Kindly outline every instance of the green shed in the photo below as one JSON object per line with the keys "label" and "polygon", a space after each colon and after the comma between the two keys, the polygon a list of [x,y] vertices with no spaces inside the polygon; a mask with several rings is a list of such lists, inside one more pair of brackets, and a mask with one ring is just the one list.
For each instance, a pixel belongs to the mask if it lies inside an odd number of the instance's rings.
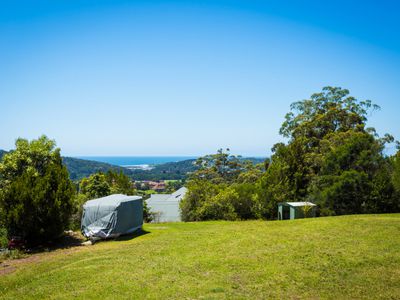
{"label": "green shed", "polygon": [[315,217],[316,213],[316,206],[314,203],[308,202],[280,202],[282,203],[278,203],[278,220],[299,219],[299,218],[310,217]]}

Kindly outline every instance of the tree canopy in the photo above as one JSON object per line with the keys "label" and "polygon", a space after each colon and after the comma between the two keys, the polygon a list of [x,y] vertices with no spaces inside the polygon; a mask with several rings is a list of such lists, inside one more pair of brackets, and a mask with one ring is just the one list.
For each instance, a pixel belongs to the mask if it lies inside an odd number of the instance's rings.
{"label": "tree canopy", "polygon": [[[372,111],[380,108],[369,100],[361,101],[349,95],[349,90],[334,87],[324,87],[321,93],[313,94],[310,99],[296,102],[291,105],[291,111],[287,114],[280,130],[281,135],[289,139],[287,144],[279,143],[274,146],[271,165],[264,179],[265,197],[274,202],[283,201],[313,201],[319,204],[322,214],[337,214],[374,212],[398,209],[391,201],[390,207],[385,208],[378,204],[376,195],[381,194],[383,198],[393,187],[376,183],[384,174],[384,170],[389,169],[389,162],[383,153],[385,144],[394,141],[393,137],[387,133],[381,139],[373,128],[367,128],[367,117]],[[272,211],[268,215],[272,217]]]}
{"label": "tree canopy", "polygon": [[69,178],[67,170],[63,164],[60,155],[60,151],[56,146],[55,142],[42,135],[38,140],[29,141],[19,138],[16,142],[16,149],[9,153],[5,154],[0,164],[0,212],[2,225],[6,228],[9,236],[19,236],[24,239],[30,244],[35,244],[54,239],[61,235],[68,225],[73,208],[74,187]]}
{"label": "tree canopy", "polygon": [[188,184],[189,192],[181,204],[182,215],[185,220],[264,218],[275,219],[277,215],[277,203],[282,202],[307,201],[315,202],[318,206],[320,215],[391,212],[400,211],[400,157],[398,153],[393,159],[384,155],[385,144],[395,141],[389,133],[380,138],[374,128],[367,127],[368,115],[380,108],[369,100],[361,101],[350,95],[348,90],[337,87],[324,87],[321,92],[314,94],[308,99],[293,103],[280,129],[280,133],[288,142],[274,144],[272,158],[265,161],[265,168],[260,168],[250,164],[246,165],[236,157],[220,149],[216,154],[206,156],[198,159],[199,170],[193,173]]}

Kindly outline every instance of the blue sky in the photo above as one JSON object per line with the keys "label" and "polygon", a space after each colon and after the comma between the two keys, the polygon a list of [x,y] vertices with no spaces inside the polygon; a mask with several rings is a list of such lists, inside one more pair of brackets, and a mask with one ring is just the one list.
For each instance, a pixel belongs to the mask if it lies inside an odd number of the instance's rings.
{"label": "blue sky", "polygon": [[273,144],[283,140],[277,133],[291,102],[306,98],[326,85],[347,87],[356,98],[372,100],[383,108],[371,116],[369,125],[376,127],[380,134],[388,132],[400,139],[399,113],[400,109],[400,4],[392,1],[99,1],[0,1],[0,149],[12,149],[16,137],[35,138],[43,133],[56,140],[64,155],[201,155],[214,152],[221,147],[230,147],[235,154],[263,156],[268,155]]}

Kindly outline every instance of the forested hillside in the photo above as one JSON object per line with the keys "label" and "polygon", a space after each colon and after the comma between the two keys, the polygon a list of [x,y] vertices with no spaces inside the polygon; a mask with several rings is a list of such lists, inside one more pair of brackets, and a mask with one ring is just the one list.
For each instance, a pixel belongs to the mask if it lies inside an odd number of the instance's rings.
{"label": "forested hillside", "polygon": [[132,175],[132,171],[128,169],[121,167],[105,163],[75,158],[69,157],[63,157],[63,162],[66,166],[69,172],[71,180],[78,180],[91,175],[92,174],[100,172],[106,173],[107,171],[111,170],[119,172],[121,171],[125,174],[131,177]]}
{"label": "forested hillside", "polygon": [[[92,174],[100,172],[106,173],[107,171],[112,170],[118,172],[122,171],[126,175],[135,180],[181,180],[186,178],[189,173],[196,171],[199,167],[194,164],[196,160],[192,159],[176,162],[172,162],[156,165],[150,170],[145,170],[139,169],[133,170],[106,163],[69,157],[61,157],[69,172],[71,180],[79,180]],[[241,158],[244,160],[248,160],[256,164],[264,161],[264,158]],[[0,150],[0,160],[7,151]]]}
{"label": "forested hillside", "polygon": [[1,160],[4,154],[8,152],[5,151],[0,149],[0,160]]}

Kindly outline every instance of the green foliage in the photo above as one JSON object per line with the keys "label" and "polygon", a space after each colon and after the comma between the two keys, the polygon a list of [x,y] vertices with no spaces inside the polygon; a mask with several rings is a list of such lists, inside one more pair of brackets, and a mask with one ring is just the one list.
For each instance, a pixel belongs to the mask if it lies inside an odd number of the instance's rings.
{"label": "green foliage", "polygon": [[186,184],[188,192],[180,204],[181,216],[184,221],[214,220],[221,219],[227,220],[246,219],[252,219],[258,217],[258,204],[257,199],[258,187],[257,183],[263,173],[262,165],[255,165],[251,162],[244,161],[238,157],[229,154],[229,148],[225,153],[221,148],[216,154],[208,155],[197,160],[198,170],[191,174],[189,182]]}
{"label": "green foliage", "polygon": [[188,174],[197,170],[199,168],[195,164],[195,159],[186,160],[177,162],[171,162],[152,166],[151,170],[145,170],[139,169],[131,170],[131,178],[138,180],[152,180],[156,181],[161,180],[185,180]]}
{"label": "green foliage", "polygon": [[96,173],[107,173],[108,171],[112,171],[117,173],[122,172],[126,175],[131,177],[133,174],[132,170],[126,168],[113,165],[106,163],[75,158],[69,157],[63,157],[63,162],[66,166],[69,172],[71,180],[77,181]]}
{"label": "green foliage", "polygon": [[265,213],[267,217],[274,219],[276,203],[283,201],[313,201],[318,203],[322,215],[376,212],[398,211],[398,207],[393,198],[388,161],[383,154],[384,145],[394,141],[393,136],[387,135],[380,139],[373,128],[366,128],[367,116],[371,111],[380,108],[369,101],[360,101],[350,96],[348,90],[335,87],[325,87],[321,93],[313,94],[310,99],[294,103],[291,107],[291,112],[286,115],[286,119],[279,132],[289,140],[288,144],[279,143],[274,146],[272,160],[262,181],[265,191],[261,197],[272,205],[266,204]]}
{"label": "green foliage", "polygon": [[372,104],[371,100],[361,101],[349,95],[349,90],[338,87],[328,87],[323,88],[322,92],[313,94],[310,99],[296,102],[291,105],[291,111],[285,117],[285,121],[282,125],[280,132],[283,136],[291,139],[292,141],[298,138],[306,137],[310,141],[309,147],[316,146],[322,138],[331,133],[338,132],[345,132],[350,130],[363,131],[367,120],[367,116],[371,110],[378,110],[379,106]]}
{"label": "green foliage", "polygon": [[256,218],[265,219],[272,219],[276,218],[277,212],[277,204],[280,202],[289,201],[294,198],[291,194],[293,190],[293,180],[291,183],[285,172],[287,170],[288,166],[282,161],[275,160],[273,164],[270,164],[266,172],[259,180],[256,184],[257,186],[256,192],[254,196],[255,205],[254,206]]}
{"label": "green foliage", "polygon": [[21,250],[17,249],[9,250],[8,249],[5,251],[0,253],[0,263],[5,260],[7,260],[18,259],[23,258],[27,256],[27,254]]}
{"label": "green foliage", "polygon": [[189,181],[187,185],[188,191],[184,198],[181,200],[180,204],[181,216],[183,221],[197,221],[202,220],[200,212],[201,208],[206,201],[216,196],[221,188],[221,186],[213,184],[210,181],[201,179],[194,179]]}
{"label": "green foliage", "polygon": [[235,220],[239,218],[235,211],[234,204],[239,202],[239,196],[234,189],[230,188],[226,188],[228,189],[223,189],[216,195],[205,201],[203,205],[199,209],[199,216],[201,220]]}
{"label": "green foliage", "polygon": [[77,193],[74,198],[73,206],[74,208],[73,213],[70,220],[70,226],[72,230],[80,230],[83,211],[83,204],[90,199],[85,194]]}
{"label": "green foliage", "polygon": [[143,201],[143,218],[144,222],[149,223],[152,221],[153,221],[153,216],[148,206],[146,201]]}
{"label": "green foliage", "polygon": [[[122,172],[130,178],[136,180],[142,181],[143,180],[152,180],[156,181],[161,180],[175,180],[184,181],[190,173],[195,172],[199,167],[195,164],[196,160],[192,159],[176,162],[172,162],[154,165],[151,169],[130,169],[105,163],[69,157],[63,157],[63,163],[66,165],[70,175],[71,180],[77,181],[96,173],[102,173],[106,174],[108,171],[112,171],[116,173]],[[248,160],[254,163],[261,163],[264,159],[256,158],[238,158],[241,160]],[[2,154],[2,150],[0,150],[0,159]]]}
{"label": "green foliage", "polygon": [[165,193],[170,194],[174,192],[183,186],[183,181],[181,180],[171,180],[166,182],[166,186]]}
{"label": "green foliage", "polygon": [[382,154],[386,144],[394,141],[393,137],[387,134],[380,138],[374,128],[366,128],[367,116],[379,107],[368,100],[360,101],[350,95],[348,90],[335,87],[324,87],[321,93],[313,94],[310,99],[293,103],[280,130],[281,134],[288,139],[288,143],[277,143],[272,150],[274,154],[271,159],[265,161],[264,167],[245,162],[238,157],[229,154],[229,148],[226,152],[221,149],[215,154],[199,158],[195,164],[200,168],[190,176],[189,192],[181,205],[183,220],[230,219],[249,219],[254,218],[273,219],[277,218],[277,203],[282,202],[309,201],[317,203],[320,215],[329,215],[363,213],[394,212],[400,211],[400,153],[390,160]]}
{"label": "green foliage", "polygon": [[60,155],[60,150],[55,148],[55,142],[42,135],[38,140],[29,141],[22,139],[16,140],[16,149],[4,156],[0,166],[0,206],[1,218],[9,236],[20,236],[30,244],[36,244],[54,239],[60,236],[68,225],[70,216],[73,209],[74,186],[69,178],[67,170],[62,163]]}
{"label": "green foliage", "polygon": [[1,161],[3,156],[8,152],[5,151],[0,149],[0,161]]}
{"label": "green foliage", "polygon": [[110,187],[110,194],[117,194],[134,195],[136,191],[134,186],[130,178],[122,172],[117,173],[110,170],[106,173],[106,180],[108,184]]}
{"label": "green foliage", "polygon": [[106,174],[102,173],[97,173],[93,174],[87,178],[84,178],[80,181],[79,188],[80,193],[85,195],[89,199],[97,198],[107,196],[113,194],[117,194],[134,195],[136,191],[134,186],[129,177],[122,172],[117,173],[110,170]]}
{"label": "green foliage", "polygon": [[87,178],[82,179],[80,183],[79,188],[80,193],[84,194],[87,198],[92,199],[106,196],[111,194],[111,189],[106,177],[105,174],[101,173],[96,173]]}
{"label": "green foliage", "polygon": [[392,161],[393,167],[393,171],[392,182],[395,190],[400,196],[400,149],[393,158]]}
{"label": "green foliage", "polygon": [[7,231],[5,227],[0,227],[0,248],[6,248],[8,244]]}
{"label": "green foliage", "polygon": [[227,148],[225,152],[223,149],[219,149],[216,154],[208,155],[198,158],[195,165],[199,166],[199,170],[198,170],[191,175],[191,178],[196,178],[209,180],[214,183],[232,182],[236,180],[241,171],[242,167],[241,162],[238,157],[230,154]]}

